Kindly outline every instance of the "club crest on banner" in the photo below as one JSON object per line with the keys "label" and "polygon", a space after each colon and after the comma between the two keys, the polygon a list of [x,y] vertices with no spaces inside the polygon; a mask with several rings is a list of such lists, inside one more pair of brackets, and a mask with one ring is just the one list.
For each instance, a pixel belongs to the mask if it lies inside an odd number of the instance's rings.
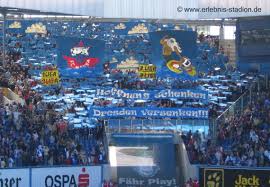
{"label": "club crest on banner", "polygon": [[71,56],[64,55],[63,57],[67,62],[69,68],[76,68],[76,69],[84,67],[90,67],[88,68],[94,67],[98,62],[99,64],[99,59],[90,57],[89,56],[91,46],[85,46],[82,40],[78,44],[70,49],[70,54]]}

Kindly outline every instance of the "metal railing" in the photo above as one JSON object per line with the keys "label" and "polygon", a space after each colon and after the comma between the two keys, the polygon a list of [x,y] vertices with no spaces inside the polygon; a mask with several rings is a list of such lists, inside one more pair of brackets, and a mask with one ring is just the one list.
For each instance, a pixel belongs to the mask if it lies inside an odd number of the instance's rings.
{"label": "metal railing", "polygon": [[228,120],[238,114],[242,114],[247,107],[249,103],[250,104],[254,98],[254,93],[257,93],[262,85],[263,81],[262,83],[261,80],[256,79],[251,85],[247,91],[246,91],[232,104],[220,115],[217,118],[213,120],[212,127],[212,136],[214,141],[216,141],[218,133],[219,125],[227,120]]}
{"label": "metal railing", "polygon": [[133,133],[137,132],[144,133],[156,132],[159,133],[171,131],[174,132],[186,132],[190,130],[193,132],[197,130],[201,132],[208,132],[209,130],[209,120],[205,120],[183,119],[171,119],[166,118],[162,119],[109,119],[108,122],[108,128],[106,129],[107,133]]}
{"label": "metal railing", "polygon": [[217,138],[217,134],[218,130],[220,124],[229,119],[235,115],[243,112],[247,105],[250,101],[251,95],[250,96],[250,91],[247,91],[243,94],[231,105],[220,115],[215,119],[213,119],[212,126],[212,137]]}

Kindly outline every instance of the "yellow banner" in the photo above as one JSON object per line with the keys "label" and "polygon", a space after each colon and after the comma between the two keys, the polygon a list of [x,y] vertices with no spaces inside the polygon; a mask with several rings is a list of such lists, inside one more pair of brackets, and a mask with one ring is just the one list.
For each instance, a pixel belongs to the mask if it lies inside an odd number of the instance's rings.
{"label": "yellow banner", "polygon": [[150,73],[142,72],[144,73],[139,73],[139,77],[143,79],[147,79],[147,78],[151,79],[155,79],[156,77],[156,73]]}
{"label": "yellow banner", "polygon": [[42,76],[41,80],[42,84],[47,86],[52,85],[58,84],[60,81],[59,74],[58,70],[46,70],[42,72]]}
{"label": "yellow banner", "polygon": [[156,66],[154,65],[145,64],[141,64],[139,67],[139,71],[138,71],[140,79],[141,78],[147,79],[145,78],[155,79],[156,77]]}

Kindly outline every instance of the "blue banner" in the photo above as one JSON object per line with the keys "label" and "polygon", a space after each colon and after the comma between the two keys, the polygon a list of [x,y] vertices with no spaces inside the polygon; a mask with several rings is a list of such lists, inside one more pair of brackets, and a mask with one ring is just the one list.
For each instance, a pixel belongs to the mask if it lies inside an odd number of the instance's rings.
{"label": "blue banner", "polygon": [[152,63],[157,66],[157,72],[158,76],[165,77],[177,77],[182,78],[189,79],[196,76],[197,72],[191,60],[196,57],[197,48],[196,39],[197,41],[197,36],[196,32],[192,31],[163,31],[161,32],[154,32],[150,33],[150,38],[152,46],[153,53],[152,59]]}
{"label": "blue banner", "polygon": [[[66,37],[58,37],[57,39],[58,55],[58,66],[60,70],[68,71],[71,70],[74,72],[78,71],[79,75],[84,69],[87,72],[91,71],[91,72],[95,74],[99,73],[103,73],[104,55],[105,46],[105,42],[101,40],[92,40],[84,38]],[[72,73],[70,76],[74,76]]]}
{"label": "blue banner", "polygon": [[97,108],[90,108],[89,113],[90,117],[99,118],[107,118],[136,117],[140,117],[144,118],[148,117],[157,118],[162,118],[166,117],[171,118],[179,118],[200,119],[208,119],[208,109],[204,108],[162,108],[154,107],[144,108],[138,107],[130,108],[101,108],[95,107]]}
{"label": "blue banner", "polygon": [[169,98],[182,99],[188,99],[203,100],[207,101],[208,99],[208,92],[202,90],[190,89],[169,90],[153,91],[144,91],[124,90],[114,88],[108,89],[102,88],[98,88],[96,91],[96,96],[105,97],[121,98],[132,99],[165,99]]}

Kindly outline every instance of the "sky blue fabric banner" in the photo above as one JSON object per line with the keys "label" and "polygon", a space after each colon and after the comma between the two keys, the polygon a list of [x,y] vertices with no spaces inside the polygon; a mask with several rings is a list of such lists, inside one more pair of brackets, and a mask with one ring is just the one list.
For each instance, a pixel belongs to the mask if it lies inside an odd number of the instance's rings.
{"label": "sky blue fabric banner", "polygon": [[72,77],[75,75],[74,72],[78,72],[77,75],[81,74],[84,69],[87,72],[91,71],[92,73],[97,74],[103,74],[104,54],[105,46],[105,42],[101,40],[92,40],[84,38],[66,37],[57,37],[58,59],[58,65],[59,69],[66,72],[66,71],[73,70],[67,73],[73,72],[69,75]]}
{"label": "sky blue fabric banner", "polygon": [[179,118],[200,119],[208,119],[208,109],[204,108],[162,108],[154,107],[144,108],[140,107],[128,108],[101,108],[95,107],[97,108],[90,108],[89,113],[90,117],[99,118],[106,118],[137,117],[141,117],[162,118],[166,117],[170,118]]}
{"label": "sky blue fabric banner", "polygon": [[152,46],[153,53],[152,54],[152,63],[157,66],[157,72],[158,76],[165,77],[176,77],[186,79],[194,79],[197,74],[197,70],[192,62],[192,58],[196,58],[197,46],[196,42],[197,36],[196,32],[192,31],[161,31],[159,32],[154,32],[150,33],[150,39]]}
{"label": "sky blue fabric banner", "polygon": [[96,91],[96,96],[99,97],[111,97],[116,98],[137,99],[165,99],[169,98],[182,99],[187,99],[204,100],[208,100],[208,92],[202,90],[190,89],[169,90],[153,91],[144,91],[124,90],[114,88],[108,89],[102,88],[98,88]]}

